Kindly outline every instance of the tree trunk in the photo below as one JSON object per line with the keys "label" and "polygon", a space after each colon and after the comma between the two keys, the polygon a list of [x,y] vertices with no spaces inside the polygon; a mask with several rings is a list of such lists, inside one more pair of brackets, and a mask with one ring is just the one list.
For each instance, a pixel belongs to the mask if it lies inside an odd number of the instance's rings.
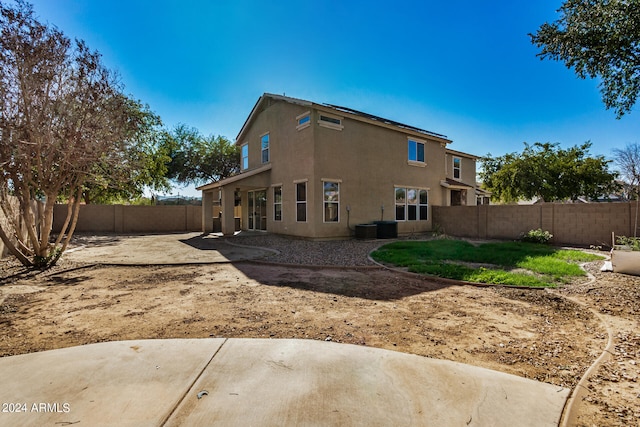
{"label": "tree trunk", "polygon": [[11,254],[15,256],[24,266],[29,267],[33,265],[31,261],[21,252],[18,250],[4,230],[0,226],[0,238]]}
{"label": "tree trunk", "polygon": [[74,200],[73,209],[73,215],[70,227],[67,231],[63,244],[56,256],[51,265],[55,264],[66,249],[72,237],[76,227],[79,214],[80,206],[80,202],[81,190],[79,190],[77,195]]}
{"label": "tree trunk", "polygon": [[51,246],[49,242],[53,221],[53,209],[55,201],[55,195],[46,194],[46,197],[44,209],[40,226],[40,250],[38,254],[40,256],[46,258],[50,256],[50,252]]}

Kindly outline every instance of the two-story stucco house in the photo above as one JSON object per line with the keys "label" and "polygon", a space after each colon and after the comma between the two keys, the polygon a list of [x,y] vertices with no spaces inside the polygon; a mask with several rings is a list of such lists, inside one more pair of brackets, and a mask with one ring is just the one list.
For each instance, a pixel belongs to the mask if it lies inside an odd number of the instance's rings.
{"label": "two-story stucco house", "polygon": [[271,94],[264,94],[258,100],[235,140],[241,151],[241,172],[235,176],[199,187],[203,195],[203,232],[213,232],[213,203],[220,200],[222,233],[231,234],[235,231],[234,208],[239,200],[242,230],[264,230],[275,233],[311,238],[349,237],[357,224],[379,221],[397,221],[398,234],[432,230],[430,208],[434,205],[476,205],[476,156],[449,149],[450,140],[446,136],[339,106],[322,104]]}

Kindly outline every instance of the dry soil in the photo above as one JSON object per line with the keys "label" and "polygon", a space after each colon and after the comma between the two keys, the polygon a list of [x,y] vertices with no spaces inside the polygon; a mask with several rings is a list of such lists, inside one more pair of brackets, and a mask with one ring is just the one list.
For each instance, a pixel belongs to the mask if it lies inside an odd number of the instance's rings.
{"label": "dry soil", "polygon": [[640,390],[637,383],[640,358],[640,278],[599,272],[600,261],[586,266],[595,276],[554,291],[462,286],[439,283],[375,268],[345,269],[293,267],[248,263],[189,266],[116,267],[64,264],[44,273],[26,273],[8,260],[0,261],[0,357],[104,341],[157,338],[238,337],[304,338],[365,345],[472,364],[566,387],[574,387],[603,350],[608,338],[606,324],[614,331],[615,355],[592,376],[585,399],[580,403],[578,426],[636,426],[640,417]]}

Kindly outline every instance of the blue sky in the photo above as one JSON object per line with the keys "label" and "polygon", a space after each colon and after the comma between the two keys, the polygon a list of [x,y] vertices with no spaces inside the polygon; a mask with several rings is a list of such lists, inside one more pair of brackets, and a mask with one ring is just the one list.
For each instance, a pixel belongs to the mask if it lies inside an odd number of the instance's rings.
{"label": "blue sky", "polygon": [[[557,142],[565,147],[592,141],[592,153],[611,157],[613,150],[639,141],[640,127],[637,110],[617,120],[613,111],[604,109],[596,80],[581,80],[561,63],[538,59],[528,36],[543,23],[555,20],[562,1],[540,0],[524,2],[502,0],[482,2],[468,0],[430,1],[326,1],[319,2],[231,0],[192,1],[144,0],[31,0],[38,16],[70,36],[85,40],[90,47],[102,53],[105,65],[119,73],[126,92],[148,104],[169,128],[181,123],[198,128],[203,134],[224,135],[233,141],[257,99],[264,91],[318,102],[341,105],[444,134],[454,141],[450,148],[478,155],[523,151],[523,142]],[[196,195],[192,188],[173,191]]]}

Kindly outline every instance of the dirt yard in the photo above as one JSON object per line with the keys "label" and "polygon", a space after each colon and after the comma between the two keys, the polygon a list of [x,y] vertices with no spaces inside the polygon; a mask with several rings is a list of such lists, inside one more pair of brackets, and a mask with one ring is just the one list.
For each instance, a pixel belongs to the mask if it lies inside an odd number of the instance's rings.
{"label": "dirt yard", "polygon": [[[104,341],[155,338],[241,337],[301,338],[365,345],[467,363],[572,388],[606,346],[608,336],[603,320],[615,331],[615,354],[611,361],[602,366],[589,383],[589,392],[580,407],[579,426],[637,426],[640,415],[640,389],[637,384],[640,355],[640,278],[598,272],[600,262],[589,265],[597,280],[573,284],[559,291],[531,290],[445,285],[379,269],[316,269],[244,263],[195,266],[113,267],[62,265],[47,273],[18,274],[16,266],[2,260],[0,279],[0,357]],[[563,297],[575,298],[602,314],[602,321],[586,307]]]}

